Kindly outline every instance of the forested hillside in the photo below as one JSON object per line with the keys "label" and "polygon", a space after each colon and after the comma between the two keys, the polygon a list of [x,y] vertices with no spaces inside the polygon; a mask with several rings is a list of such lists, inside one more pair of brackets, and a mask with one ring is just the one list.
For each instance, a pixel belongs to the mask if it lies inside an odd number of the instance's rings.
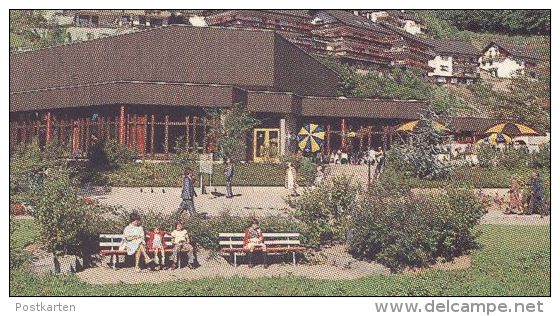
{"label": "forested hillside", "polygon": [[[550,11],[544,10],[407,10],[425,21],[428,31],[424,37],[458,39],[469,42],[478,49],[482,49],[491,41],[499,41],[528,46],[549,61],[538,64],[538,80],[526,78],[506,79],[486,78],[472,85],[440,85],[427,82],[421,73],[410,70],[395,69],[387,76],[373,71],[363,75],[351,66],[343,65],[332,59],[324,60],[331,67],[341,74],[340,94],[353,97],[365,97],[399,99],[416,99],[429,101],[437,111],[454,115],[466,115],[492,117],[507,117],[546,131],[550,130],[550,36],[530,34],[548,34],[550,30]],[[485,24],[481,21],[488,19],[493,21]]]}

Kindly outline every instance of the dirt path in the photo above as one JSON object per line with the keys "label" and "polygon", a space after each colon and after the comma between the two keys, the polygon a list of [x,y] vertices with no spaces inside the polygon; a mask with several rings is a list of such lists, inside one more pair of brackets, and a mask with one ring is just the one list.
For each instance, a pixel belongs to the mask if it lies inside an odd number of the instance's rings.
{"label": "dirt path", "polygon": [[226,278],[236,276],[252,278],[266,277],[299,276],[317,279],[339,280],[352,279],[373,275],[386,275],[390,273],[389,269],[379,264],[360,261],[353,258],[340,246],[327,249],[314,259],[321,262],[294,265],[286,263],[272,263],[267,270],[260,266],[250,268],[245,264],[234,267],[222,257],[211,260],[207,260],[208,252],[202,252],[198,255],[201,266],[194,270],[186,268],[171,270],[151,271],[145,270],[138,272],[133,268],[122,268],[113,270],[107,266],[90,268],[76,274],[80,279],[90,284],[105,284],[124,283],[131,284],[148,282],[149,283],[158,283],[177,280],[192,280],[215,277],[222,277]]}

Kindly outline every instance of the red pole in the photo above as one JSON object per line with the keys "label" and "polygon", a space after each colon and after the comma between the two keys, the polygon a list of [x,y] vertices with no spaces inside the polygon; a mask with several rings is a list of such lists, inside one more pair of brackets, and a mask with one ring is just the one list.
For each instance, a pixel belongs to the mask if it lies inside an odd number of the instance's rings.
{"label": "red pole", "polygon": [[341,147],[344,148],[346,147],[346,123],[344,118],[342,118],[341,121]]}
{"label": "red pole", "polygon": [[51,112],[47,112],[46,115],[46,143],[49,143],[51,139],[52,135],[52,121]]}
{"label": "red pole", "polygon": [[124,144],[125,142],[125,106],[123,105],[120,106],[119,123],[119,142],[120,144]]}

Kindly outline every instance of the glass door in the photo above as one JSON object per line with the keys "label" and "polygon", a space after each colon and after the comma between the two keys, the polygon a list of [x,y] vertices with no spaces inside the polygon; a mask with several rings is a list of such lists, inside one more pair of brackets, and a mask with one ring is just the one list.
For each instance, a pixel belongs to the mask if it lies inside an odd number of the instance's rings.
{"label": "glass door", "polygon": [[275,128],[258,128],[254,130],[253,145],[253,161],[258,162],[275,162],[279,161],[279,129]]}

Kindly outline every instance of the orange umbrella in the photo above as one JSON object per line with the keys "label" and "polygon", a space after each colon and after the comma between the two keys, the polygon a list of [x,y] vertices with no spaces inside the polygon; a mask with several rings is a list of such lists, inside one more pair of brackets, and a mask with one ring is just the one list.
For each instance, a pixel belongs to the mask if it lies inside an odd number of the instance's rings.
{"label": "orange umbrella", "polygon": [[505,134],[511,137],[522,136],[536,136],[541,134],[532,128],[522,124],[508,122],[506,123],[501,123],[493,126],[489,128],[484,132],[487,134],[494,134],[492,133],[501,134]]}

